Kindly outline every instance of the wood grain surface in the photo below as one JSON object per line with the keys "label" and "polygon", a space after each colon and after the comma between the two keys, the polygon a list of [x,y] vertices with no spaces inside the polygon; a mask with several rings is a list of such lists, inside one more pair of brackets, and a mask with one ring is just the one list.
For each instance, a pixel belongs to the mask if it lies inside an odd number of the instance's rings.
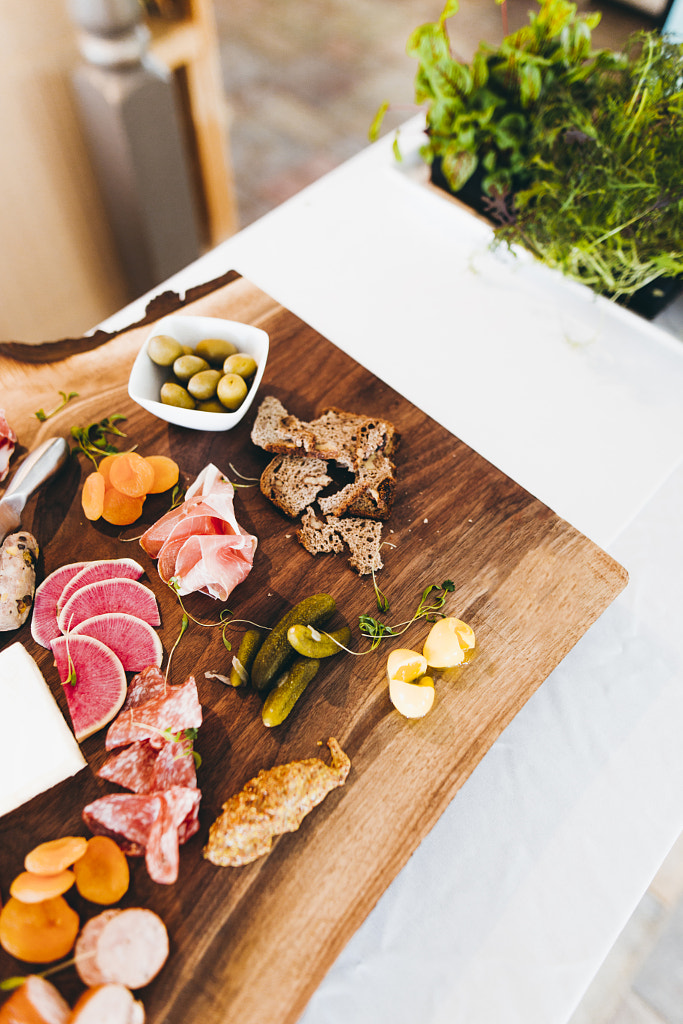
{"label": "wood grain surface", "polygon": [[[392,646],[421,647],[429,626],[415,623],[403,637],[361,657],[343,656],[329,660],[284,725],[268,731],[260,720],[261,697],[250,690],[234,690],[204,676],[207,671],[226,672],[230,661],[218,629],[191,623],[172,658],[173,683],[194,672],[205,714],[196,745],[201,757],[201,831],[181,848],[180,878],[173,887],[153,884],[140,861],[132,862],[132,886],[122,905],[148,906],[164,917],[171,939],[171,958],[159,977],[141,993],[151,1024],[235,1020],[243,1024],[293,1024],[336,956],[503,729],[626,583],[626,572],[605,553],[509,478],[251,283],[231,274],[186,310],[250,322],[270,332],[271,352],[259,397],[273,393],[296,415],[308,419],[327,404],[391,419],[403,435],[397,461],[399,484],[378,581],[390,601],[389,623],[410,618],[426,585],[454,580],[445,610],[473,625],[478,647],[470,664],[437,676],[435,706],[424,720],[406,721],[390,705],[385,676],[386,657]],[[135,406],[127,396],[127,373],[150,327],[147,323],[66,358],[64,346],[44,366],[0,357],[6,410],[26,450],[45,438],[118,412],[125,413],[128,438],[144,454],[167,453],[177,460],[188,483],[211,460],[234,481],[258,476],[269,457],[249,442],[258,400],[243,422],[231,432],[204,434],[170,426]],[[378,614],[371,579],[358,577],[340,555],[310,557],[297,542],[293,525],[252,487],[240,487],[235,500],[239,522],[260,539],[253,570],[228,601],[236,616],[269,625],[306,594],[326,591],[338,601],[334,624],[351,624],[355,650],[369,651],[357,628],[359,613]],[[209,826],[225,801],[262,767],[327,753],[324,740],[336,736],[353,763],[349,779],[308,816],[298,831],[276,840],[271,854],[243,868],[216,868],[201,857]],[[80,485],[91,466],[78,456],[60,478],[32,499],[22,523],[40,539],[44,575],[66,562],[126,555],[139,559],[162,610],[161,638],[167,653],[178,635],[182,609],[134,539],[142,530],[87,523],[80,510]],[[105,757],[103,732],[81,745],[89,768],[0,820],[0,882],[3,898],[29,847],[58,834],[88,834],[79,817],[85,803],[117,788],[95,776]],[[27,625],[18,634],[2,635],[0,647],[19,639],[35,657],[66,714],[66,707],[51,656],[33,643]],[[59,390],[79,390],[80,398],[42,425],[33,411],[55,406]],[[185,603],[197,618],[215,622],[222,607],[196,594]],[[68,999],[82,988],[71,968],[54,978]],[[150,523],[168,507],[165,495],[147,501],[143,520]],[[23,966],[1,953],[0,976],[17,974]],[[84,920],[98,909],[69,896]],[[160,317],[177,301],[172,297],[156,309]],[[240,626],[227,633],[239,644]]]}

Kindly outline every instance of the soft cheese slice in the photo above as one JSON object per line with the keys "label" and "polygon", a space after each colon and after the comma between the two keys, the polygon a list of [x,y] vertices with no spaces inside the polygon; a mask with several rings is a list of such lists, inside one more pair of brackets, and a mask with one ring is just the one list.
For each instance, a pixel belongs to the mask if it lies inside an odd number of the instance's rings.
{"label": "soft cheese slice", "polygon": [[3,724],[3,741],[0,745],[0,815],[6,814],[37,795],[78,772],[87,764],[37,664],[18,641],[0,653],[0,720]]}

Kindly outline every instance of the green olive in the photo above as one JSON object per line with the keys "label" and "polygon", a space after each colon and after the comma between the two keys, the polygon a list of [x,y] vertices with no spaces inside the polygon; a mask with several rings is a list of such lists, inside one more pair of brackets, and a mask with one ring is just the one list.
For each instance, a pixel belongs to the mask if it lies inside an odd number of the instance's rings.
{"label": "green olive", "polygon": [[221,377],[218,383],[217,390],[217,395],[221,403],[228,409],[232,411],[236,410],[242,403],[247,394],[248,390],[247,385],[242,377],[236,374],[232,374],[228,373]]}
{"label": "green olive", "polygon": [[190,345],[185,344],[181,346],[183,355],[194,355],[194,348]]}
{"label": "green olive", "polygon": [[248,353],[239,352],[232,355],[228,356],[223,365],[223,371],[227,374],[231,373],[236,374],[247,380],[256,373],[257,367],[257,363]]}
{"label": "green olive", "polygon": [[194,399],[185,388],[178,384],[173,382],[167,382],[162,385],[160,392],[161,402],[164,404],[187,409],[194,409],[196,404]]}
{"label": "green olive", "polygon": [[150,359],[156,364],[160,366],[171,366],[176,359],[182,354],[182,346],[176,339],[166,335],[158,335],[151,338],[148,343],[147,350]]}
{"label": "green olive", "polygon": [[173,372],[178,379],[186,383],[191,377],[200,372],[209,369],[209,364],[203,359],[194,355],[182,355],[173,362]]}
{"label": "green olive", "polygon": [[216,390],[218,383],[222,376],[220,371],[215,369],[207,369],[195,374],[191,377],[187,384],[187,389],[193,398],[204,401],[213,398],[216,394]]}
{"label": "green olive", "polygon": [[217,398],[212,398],[208,400],[198,402],[197,406],[197,410],[200,411],[215,413],[226,413],[227,411]]}
{"label": "green olive", "polygon": [[236,345],[229,341],[218,338],[210,338],[200,340],[195,347],[196,354],[204,358],[211,364],[217,366],[221,366],[227,357],[238,350]]}

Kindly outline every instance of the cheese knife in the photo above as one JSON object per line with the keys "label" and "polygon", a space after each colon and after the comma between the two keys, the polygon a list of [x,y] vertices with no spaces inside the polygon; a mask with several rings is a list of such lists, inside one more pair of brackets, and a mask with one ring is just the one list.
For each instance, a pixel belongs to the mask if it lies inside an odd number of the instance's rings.
{"label": "cheese knife", "polygon": [[63,468],[69,454],[69,447],[64,437],[55,437],[46,441],[27,456],[15,473],[0,501],[0,544],[10,532],[19,528],[22,512],[26,503],[35,490],[50,479]]}

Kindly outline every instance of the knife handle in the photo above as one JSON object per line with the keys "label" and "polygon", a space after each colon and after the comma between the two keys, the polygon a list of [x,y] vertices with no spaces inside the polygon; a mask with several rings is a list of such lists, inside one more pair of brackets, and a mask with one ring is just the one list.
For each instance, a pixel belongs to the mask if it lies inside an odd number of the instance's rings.
{"label": "knife handle", "polygon": [[4,494],[4,499],[12,497],[21,500],[20,509],[35,489],[47,481],[63,467],[69,455],[69,447],[64,437],[56,437],[47,440],[27,456],[14,475]]}

